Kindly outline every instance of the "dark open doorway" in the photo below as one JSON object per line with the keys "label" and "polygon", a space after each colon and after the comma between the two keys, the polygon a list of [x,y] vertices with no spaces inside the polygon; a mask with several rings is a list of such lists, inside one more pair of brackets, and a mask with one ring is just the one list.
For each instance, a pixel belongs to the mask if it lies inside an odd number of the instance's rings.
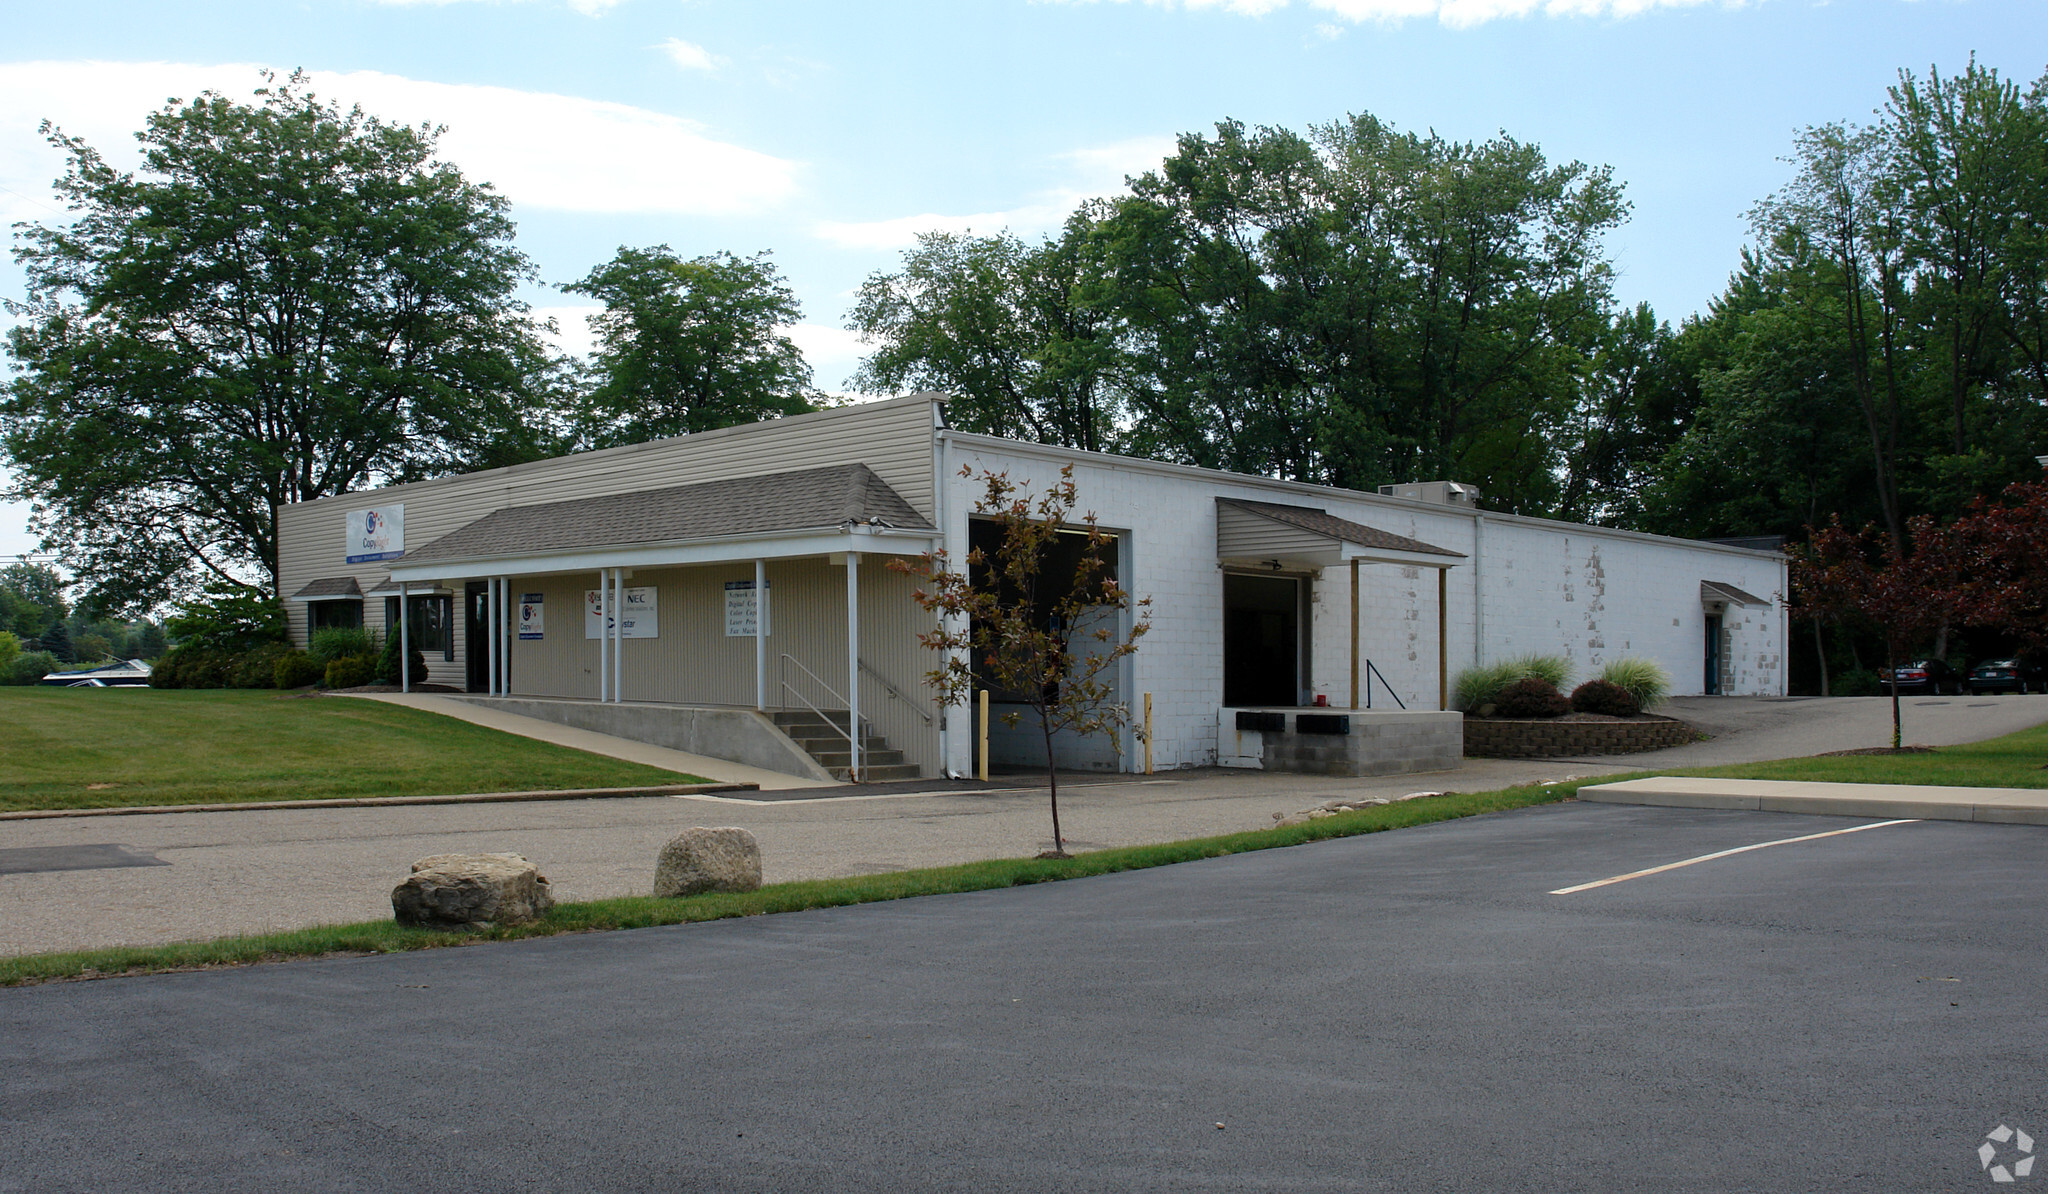
{"label": "dark open doorway", "polygon": [[1300,702],[1300,633],[1301,581],[1297,577],[1224,574],[1224,679],[1223,702],[1225,706],[1294,706]]}
{"label": "dark open doorway", "polygon": [[488,594],[489,582],[471,581],[465,585],[465,612],[466,689],[474,694],[490,691],[489,658],[490,640]]}
{"label": "dark open doorway", "polygon": [[1702,692],[1708,695],[1718,695],[1721,690],[1723,619],[1721,614],[1710,613],[1705,616],[1705,632],[1704,671]]}

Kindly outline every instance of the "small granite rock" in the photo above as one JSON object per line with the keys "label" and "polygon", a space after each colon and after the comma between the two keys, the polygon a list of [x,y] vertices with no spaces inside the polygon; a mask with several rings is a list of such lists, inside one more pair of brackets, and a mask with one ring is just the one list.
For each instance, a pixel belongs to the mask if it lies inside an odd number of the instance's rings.
{"label": "small granite rock", "polygon": [[460,927],[527,923],[546,913],[554,904],[548,880],[524,856],[508,853],[465,854],[453,853],[425,857],[412,864],[412,874],[392,891],[394,915],[400,924],[428,927]]}
{"label": "small granite rock", "polygon": [[762,859],[755,835],[743,828],[695,828],[684,831],[665,845],[658,859],[653,893],[658,897],[677,897],[709,892],[744,892],[758,889],[762,880]]}

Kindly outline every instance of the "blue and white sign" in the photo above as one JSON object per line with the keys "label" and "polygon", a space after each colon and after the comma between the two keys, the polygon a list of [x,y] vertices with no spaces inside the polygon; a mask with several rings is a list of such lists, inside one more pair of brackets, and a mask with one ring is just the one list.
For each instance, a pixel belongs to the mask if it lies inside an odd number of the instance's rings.
{"label": "blue and white sign", "polygon": [[[658,638],[656,587],[625,588],[622,615],[619,619],[619,638]],[[605,622],[600,610],[600,590],[584,590],[584,626],[586,639],[599,639],[605,637]]]}
{"label": "blue and white sign", "polygon": [[752,580],[724,582],[725,606],[725,637],[754,637],[756,633],[756,619],[759,618],[759,631],[764,636],[771,633],[768,617],[767,586],[765,581],[761,600],[757,601]]}
{"label": "blue and white sign", "polygon": [[544,636],[544,594],[540,592],[530,592],[521,594],[518,609],[517,638],[521,640],[542,640]]}
{"label": "blue and white sign", "polygon": [[396,504],[346,512],[346,562],[351,564],[396,559],[404,554],[404,504]]}

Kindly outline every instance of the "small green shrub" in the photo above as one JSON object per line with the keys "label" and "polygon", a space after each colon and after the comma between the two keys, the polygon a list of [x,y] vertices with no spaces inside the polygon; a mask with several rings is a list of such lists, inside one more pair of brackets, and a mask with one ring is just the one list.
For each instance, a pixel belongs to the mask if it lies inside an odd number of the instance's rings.
{"label": "small green shrub", "polygon": [[1627,691],[1636,701],[1640,709],[1651,709],[1664,702],[1669,695],[1672,683],[1670,674],[1655,661],[1639,657],[1623,657],[1605,664],[1599,679]]}
{"label": "small green shrub", "polygon": [[273,670],[273,686],[282,690],[296,689],[319,683],[325,678],[326,665],[307,652],[292,650],[278,659]]}
{"label": "small green shrub", "polygon": [[1626,689],[1605,679],[1592,679],[1581,685],[1571,693],[1570,704],[1575,711],[1619,717],[1633,717],[1641,712],[1642,706],[1635,696]]}
{"label": "small green shrub", "polygon": [[240,689],[267,689],[275,686],[276,667],[280,660],[293,652],[293,647],[284,643],[267,643],[237,657],[231,674],[231,686]]}
{"label": "small green shrub", "polygon": [[1885,690],[1874,669],[1859,668],[1844,672],[1833,678],[1830,688],[1831,695],[1845,697],[1880,696]]}
{"label": "small green shrub", "polygon": [[[397,635],[390,636],[377,660],[376,675],[380,682],[396,685],[400,683],[398,664],[401,641]],[[429,675],[423,653],[417,649],[410,651],[410,682],[415,685],[425,683]]]}
{"label": "small green shrub", "polygon": [[166,653],[153,667],[150,686],[160,688],[211,689],[230,687],[237,655],[194,644],[184,644]]}
{"label": "small green shrub", "polygon": [[1501,693],[1516,681],[1532,677],[1542,679],[1554,690],[1561,690],[1569,679],[1570,665],[1563,657],[1531,654],[1463,670],[1458,676],[1452,701],[1456,708],[1473,713],[1484,705],[1497,703]]}
{"label": "small green shrub", "polygon": [[370,684],[376,681],[376,657],[368,655],[354,655],[338,658],[328,663],[324,672],[323,687],[331,689],[353,688]]}
{"label": "small green shrub", "polygon": [[1556,686],[1540,676],[1526,676],[1509,684],[1500,691],[1494,702],[1497,715],[1504,718],[1553,718],[1571,711],[1571,702],[1559,692]]}
{"label": "small green shrub", "polygon": [[59,662],[52,653],[45,651],[28,651],[18,653],[7,666],[4,676],[0,676],[0,682],[10,685],[25,686],[38,684],[45,675],[58,669]]}
{"label": "small green shrub", "polygon": [[312,632],[308,645],[308,652],[313,660],[323,665],[344,656],[374,654],[379,650],[369,631],[358,627],[327,627]]}

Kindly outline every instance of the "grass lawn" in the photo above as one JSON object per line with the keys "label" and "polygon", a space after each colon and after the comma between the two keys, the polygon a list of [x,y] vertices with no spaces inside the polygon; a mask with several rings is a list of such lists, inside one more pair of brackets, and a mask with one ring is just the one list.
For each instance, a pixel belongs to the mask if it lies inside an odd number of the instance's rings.
{"label": "grass lawn", "polygon": [[77,689],[0,687],[0,811],[635,786],[695,782],[693,777],[511,735],[439,715],[369,700],[232,690]]}
{"label": "grass lawn", "polygon": [[1982,742],[1941,747],[1931,753],[1878,756],[1813,757],[1659,772],[1664,774],[1755,779],[1989,787],[2048,788],[2048,728],[2044,725]]}

